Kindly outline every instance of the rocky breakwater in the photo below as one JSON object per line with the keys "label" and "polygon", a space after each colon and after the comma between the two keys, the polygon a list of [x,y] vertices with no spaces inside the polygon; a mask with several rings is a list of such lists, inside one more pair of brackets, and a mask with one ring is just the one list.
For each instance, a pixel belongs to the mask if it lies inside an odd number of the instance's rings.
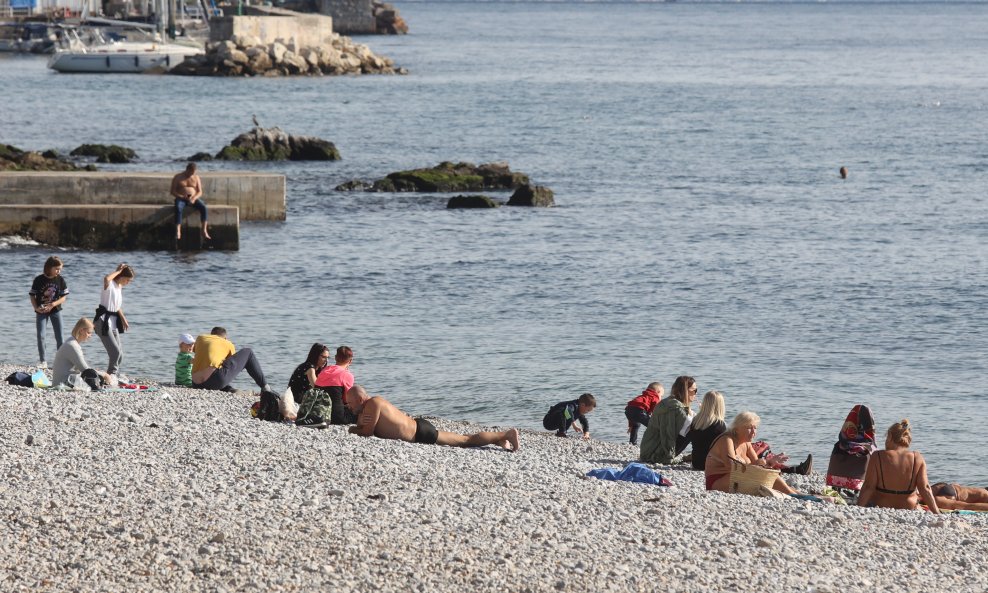
{"label": "rocky breakwater", "polygon": [[277,127],[269,128],[256,127],[248,132],[237,136],[229,145],[224,147],[214,156],[204,152],[198,153],[189,158],[193,161],[223,160],[238,161],[271,161],[282,160],[305,161],[329,161],[340,160],[340,153],[333,143],[316,137],[291,135]]}
{"label": "rocky breakwater", "polygon": [[[499,162],[476,165],[465,162],[454,163],[446,161],[434,167],[393,172],[383,178],[371,181],[357,179],[348,181],[335,187],[337,191],[398,192],[444,193],[449,192],[474,192],[488,190],[515,190],[506,205],[549,207],[554,206],[553,192],[549,188],[532,185],[527,174],[512,171],[507,163]],[[479,194],[453,196],[447,203],[447,208],[494,208],[504,205],[503,201]]]}
{"label": "rocky breakwater", "polygon": [[298,47],[292,42],[276,41],[266,45],[256,37],[239,35],[230,40],[207,44],[205,55],[189,57],[170,71],[169,74],[208,76],[272,76],[370,74],[407,74],[406,69],[395,66],[391,59],[374,54],[368,46],[354,42],[348,37],[335,34],[323,45]]}

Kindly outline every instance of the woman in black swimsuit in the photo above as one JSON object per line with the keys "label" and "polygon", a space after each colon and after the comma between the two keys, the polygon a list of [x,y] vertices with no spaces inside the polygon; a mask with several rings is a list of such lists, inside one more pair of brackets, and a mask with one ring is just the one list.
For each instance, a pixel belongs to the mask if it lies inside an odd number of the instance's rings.
{"label": "woman in black swimsuit", "polygon": [[916,509],[921,498],[933,513],[940,513],[928,480],[925,460],[919,452],[908,450],[912,440],[909,420],[902,420],[888,428],[885,446],[885,450],[874,453],[869,460],[861,492],[858,501],[859,506],[871,506],[900,509]]}

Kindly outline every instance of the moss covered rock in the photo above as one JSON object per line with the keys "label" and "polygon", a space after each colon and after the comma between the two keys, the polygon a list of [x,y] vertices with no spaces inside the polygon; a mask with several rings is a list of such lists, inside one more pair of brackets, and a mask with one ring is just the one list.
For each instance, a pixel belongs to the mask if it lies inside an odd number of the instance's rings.
{"label": "moss covered rock", "polygon": [[240,135],[216,154],[215,159],[220,160],[249,161],[276,161],[283,160],[306,161],[329,161],[340,160],[340,154],[333,143],[315,137],[290,135],[276,127],[267,129],[256,127],[249,132]]}
{"label": "moss covered rock", "polygon": [[0,171],[63,171],[96,170],[94,166],[89,165],[83,169],[72,163],[62,159],[53,151],[47,151],[43,154],[31,151],[25,151],[13,146],[5,144],[0,144]]}
{"label": "moss covered rock", "polygon": [[463,162],[456,163],[443,162],[435,167],[394,172],[370,184],[356,179],[340,185],[336,189],[342,191],[413,192],[434,193],[513,189],[529,183],[528,175],[512,172],[506,163],[491,163],[479,165]]}
{"label": "moss covered rock", "polygon": [[554,194],[549,188],[542,186],[537,186],[525,185],[518,188],[512,195],[507,203],[508,206],[548,207],[554,206]]}
{"label": "moss covered rock", "polygon": [[102,163],[129,163],[137,157],[136,152],[131,149],[117,145],[89,144],[83,144],[71,151],[69,156],[74,156],[95,157],[97,162]]}

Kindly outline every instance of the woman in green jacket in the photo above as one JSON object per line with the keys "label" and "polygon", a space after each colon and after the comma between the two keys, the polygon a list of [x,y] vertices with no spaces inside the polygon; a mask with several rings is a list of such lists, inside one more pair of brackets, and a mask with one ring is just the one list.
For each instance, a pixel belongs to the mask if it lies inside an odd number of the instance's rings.
{"label": "woman in green jacket", "polygon": [[663,400],[654,410],[644,435],[640,449],[640,460],[647,463],[671,464],[686,446],[685,436],[680,435],[692,415],[691,405],[697,395],[697,384],[692,376],[679,376],[674,382],[671,391],[671,397]]}

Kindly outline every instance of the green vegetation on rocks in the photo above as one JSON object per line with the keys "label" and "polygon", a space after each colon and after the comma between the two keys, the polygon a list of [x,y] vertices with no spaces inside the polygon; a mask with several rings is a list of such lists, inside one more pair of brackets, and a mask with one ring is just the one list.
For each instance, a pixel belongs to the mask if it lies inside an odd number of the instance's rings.
{"label": "green vegetation on rocks", "polygon": [[513,189],[529,183],[529,177],[522,173],[512,172],[507,163],[492,163],[477,165],[465,162],[454,163],[446,161],[434,167],[394,172],[381,179],[369,183],[358,180],[352,180],[335,187],[339,191],[410,192],[431,193]]}
{"label": "green vegetation on rocks", "polygon": [[131,149],[117,145],[89,144],[83,144],[71,151],[69,156],[74,156],[95,157],[97,162],[102,163],[129,163],[137,157],[136,153]]}

